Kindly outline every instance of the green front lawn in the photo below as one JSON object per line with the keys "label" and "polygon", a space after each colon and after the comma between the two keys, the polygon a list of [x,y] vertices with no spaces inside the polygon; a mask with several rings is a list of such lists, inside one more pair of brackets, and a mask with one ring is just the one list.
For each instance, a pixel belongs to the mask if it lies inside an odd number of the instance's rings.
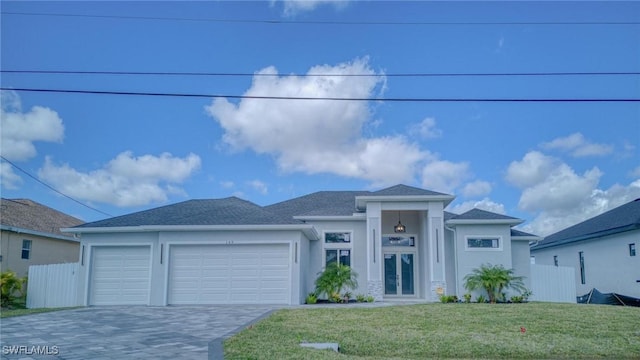
{"label": "green front lawn", "polygon": [[[536,359],[559,358],[609,358],[616,359],[640,357],[640,308],[597,305],[560,304],[544,303],[509,304],[427,304],[370,308],[347,308],[338,304],[332,308],[306,308],[281,310],[250,328],[246,329],[225,342],[225,359],[413,359],[438,358],[500,358],[507,359],[530,358]],[[338,342],[341,349],[340,354],[326,350],[305,349],[298,345],[303,342]]]}
{"label": "green front lawn", "polygon": [[76,307],[67,307],[63,308],[47,308],[25,309],[6,309],[2,308],[0,311],[0,318],[4,318],[17,316],[28,315],[32,314],[48,312],[63,310],[72,309]]}

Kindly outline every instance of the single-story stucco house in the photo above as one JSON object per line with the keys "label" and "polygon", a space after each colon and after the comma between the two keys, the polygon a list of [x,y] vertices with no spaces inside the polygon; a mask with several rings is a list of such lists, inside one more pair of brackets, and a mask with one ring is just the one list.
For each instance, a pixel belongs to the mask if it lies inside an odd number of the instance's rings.
{"label": "single-story stucco house", "polygon": [[18,277],[27,277],[30,265],[39,265],[77,262],[80,246],[79,241],[68,233],[62,233],[60,229],[78,225],[84,222],[81,220],[29,199],[9,199],[1,198],[0,203],[0,268],[2,272],[9,271],[15,272]]}
{"label": "single-story stucco house", "polygon": [[577,296],[583,295],[595,288],[604,293],[615,293],[640,298],[640,258],[636,248],[640,243],[640,198],[639,198],[594,217],[545,237],[543,241],[535,242],[531,249],[531,253],[535,258],[535,264],[562,266],[569,266],[575,268],[575,279]]}
{"label": "single-story stucco house", "polygon": [[132,304],[149,305],[192,304],[301,304],[314,288],[314,280],[327,263],[337,262],[349,265],[358,273],[359,286],[352,294],[370,294],[378,301],[392,300],[437,301],[439,294],[464,294],[463,277],[483,263],[501,264],[514,269],[516,274],[528,277],[530,270],[529,242],[540,238],[511,228],[523,220],[477,209],[458,215],[443,210],[455,197],[449,195],[404,185],[397,185],[378,191],[322,191],[263,207],[235,197],[221,199],[193,200],[63,229],[81,238],[78,303],[86,305]]}

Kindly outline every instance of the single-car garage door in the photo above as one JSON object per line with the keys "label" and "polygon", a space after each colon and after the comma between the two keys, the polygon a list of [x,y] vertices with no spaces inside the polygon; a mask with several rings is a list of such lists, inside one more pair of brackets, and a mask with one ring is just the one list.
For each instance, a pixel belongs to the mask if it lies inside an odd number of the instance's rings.
{"label": "single-car garage door", "polygon": [[105,246],[103,247],[93,247],[92,254],[92,260],[89,305],[145,305],[149,303],[150,270],[150,246]]}
{"label": "single-car garage door", "polygon": [[171,246],[170,254],[169,285],[168,304],[243,304],[257,303],[266,304],[288,304],[290,300],[290,286],[289,251],[288,244],[249,244],[245,245],[187,245]]}

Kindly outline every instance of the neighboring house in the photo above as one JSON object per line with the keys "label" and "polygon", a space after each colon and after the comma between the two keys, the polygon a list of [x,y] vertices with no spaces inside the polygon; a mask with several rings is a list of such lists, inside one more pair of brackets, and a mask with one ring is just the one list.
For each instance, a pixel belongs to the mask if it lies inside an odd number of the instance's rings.
{"label": "neighboring house", "polygon": [[31,265],[77,262],[79,257],[79,240],[68,234],[61,233],[60,229],[78,225],[83,223],[83,221],[28,199],[8,199],[2,198],[0,204],[0,230],[1,234],[0,249],[0,264],[2,272],[9,270],[16,272],[19,277],[27,276],[29,267]]}
{"label": "neighboring house", "polygon": [[[300,304],[314,288],[314,280],[328,263],[337,262],[351,266],[358,274],[359,287],[352,294],[370,294],[378,300],[410,300],[437,301],[439,294],[464,294],[463,277],[482,263],[502,264],[525,276],[529,274],[529,241],[540,238],[510,228],[523,220],[475,209],[461,215],[445,212],[444,208],[453,200],[454,196],[402,185],[398,185],[378,191],[322,191],[264,207],[234,197],[210,200],[192,200],[91,223],[64,230],[81,238],[79,305],[125,304],[165,305],[172,304],[224,304],[239,303]],[[396,231],[401,224],[405,232]]]}
{"label": "neighboring house", "polygon": [[597,216],[548,236],[541,241],[531,247],[531,253],[535,258],[536,264],[574,267],[576,276],[576,290],[578,296],[588,293],[592,288],[597,288],[600,292],[607,293],[613,292],[621,294],[640,298],[640,259],[637,248],[640,244],[640,198]]}

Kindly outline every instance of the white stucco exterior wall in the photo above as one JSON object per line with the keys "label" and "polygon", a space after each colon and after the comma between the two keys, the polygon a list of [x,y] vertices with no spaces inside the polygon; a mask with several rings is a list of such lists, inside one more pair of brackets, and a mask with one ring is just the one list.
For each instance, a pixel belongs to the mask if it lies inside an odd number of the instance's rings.
{"label": "white stucco exterior wall", "polygon": [[[569,266],[575,268],[576,291],[578,296],[586,294],[593,288],[597,288],[600,292],[607,293],[613,292],[621,294],[640,298],[640,248],[640,230],[633,230],[608,236],[537,250],[532,250],[531,255],[535,256],[535,264],[548,265],[554,265],[554,255],[558,257],[558,266]],[[580,272],[579,255],[580,250],[584,253],[585,275],[585,283],[582,285]],[[636,244],[636,256],[629,256],[629,246],[632,242]]]}

